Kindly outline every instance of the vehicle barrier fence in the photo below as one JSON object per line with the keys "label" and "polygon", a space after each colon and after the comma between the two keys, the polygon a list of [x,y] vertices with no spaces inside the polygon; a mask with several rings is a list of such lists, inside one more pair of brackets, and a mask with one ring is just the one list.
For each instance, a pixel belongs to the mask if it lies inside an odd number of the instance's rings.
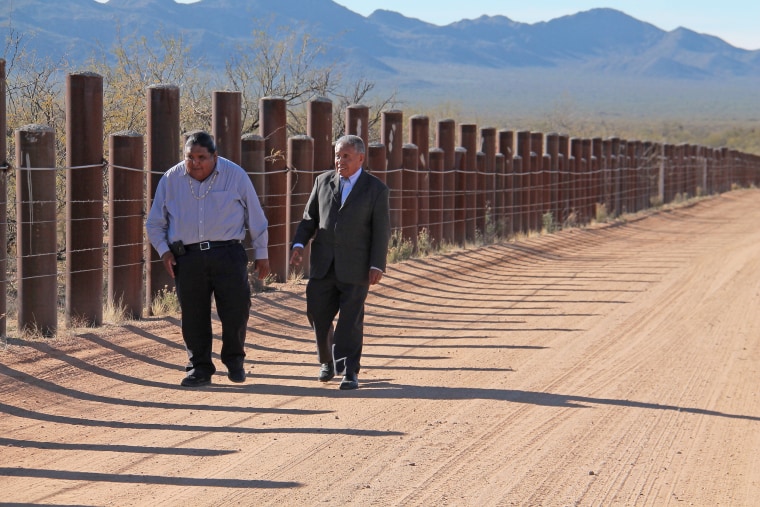
{"label": "vehicle barrier fence", "polygon": [[[693,197],[721,193],[737,187],[757,186],[760,179],[760,157],[734,150],[686,144],[677,145],[613,138],[575,138],[564,134],[500,129],[442,119],[433,126],[425,115],[410,116],[406,141],[402,110],[382,111],[379,140],[369,140],[369,107],[359,104],[345,108],[346,133],[363,137],[367,148],[365,168],[390,186],[391,227],[415,248],[423,235],[432,246],[448,243],[459,245],[584,224]],[[8,177],[15,174],[15,224],[6,219],[0,226],[0,240],[8,244],[8,229],[15,226],[15,268],[9,268],[7,255],[13,246],[0,254],[0,334],[6,335],[8,297],[14,298],[19,331],[33,330],[49,337],[57,331],[58,308],[63,307],[66,321],[89,326],[102,325],[104,304],[121,305],[131,318],[141,318],[160,289],[174,286],[144,234],[144,221],[161,174],[181,160],[184,137],[179,126],[179,87],[157,84],[147,89],[147,127],[145,136],[129,130],[108,135],[108,160],[104,160],[103,87],[101,76],[91,73],[69,74],[66,83],[66,168],[56,167],[55,132],[45,124],[15,127],[15,169],[4,163],[0,175],[0,209],[8,217]],[[322,97],[308,102],[306,134],[287,137],[287,101],[280,97],[260,98],[260,132],[240,135],[240,92],[214,91],[212,99],[212,132],[220,155],[240,164],[249,174],[269,221],[269,255],[272,272],[280,282],[288,278],[289,241],[300,219],[317,173],[333,167],[333,108],[331,100]],[[57,217],[56,173],[66,174],[65,218]],[[5,94],[5,62],[0,59],[0,128],[6,125]],[[65,230],[65,252],[58,247],[60,228]],[[2,136],[0,147],[6,153],[6,138]]]}

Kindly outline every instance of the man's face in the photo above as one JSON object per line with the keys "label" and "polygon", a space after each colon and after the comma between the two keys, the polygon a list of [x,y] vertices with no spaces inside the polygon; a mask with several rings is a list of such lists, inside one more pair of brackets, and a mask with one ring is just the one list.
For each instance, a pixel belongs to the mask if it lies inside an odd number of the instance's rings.
{"label": "man's face", "polygon": [[185,148],[185,164],[187,173],[196,180],[203,181],[212,173],[215,167],[217,156],[215,153],[210,153],[207,148],[197,145],[193,145]]}
{"label": "man's face", "polygon": [[357,153],[355,147],[349,144],[341,143],[336,145],[335,150],[335,165],[337,171],[341,177],[349,177],[356,173],[362,166],[364,161],[364,154],[360,153]]}

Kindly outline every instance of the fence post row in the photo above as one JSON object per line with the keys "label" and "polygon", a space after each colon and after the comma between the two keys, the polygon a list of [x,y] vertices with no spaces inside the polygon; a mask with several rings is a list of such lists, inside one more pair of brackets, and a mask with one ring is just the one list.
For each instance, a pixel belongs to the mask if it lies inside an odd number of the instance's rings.
{"label": "fence post row", "polygon": [[[614,216],[693,196],[713,194],[760,184],[760,157],[723,148],[717,149],[686,144],[675,145],[608,138],[581,139],[562,134],[485,128],[444,118],[435,125],[435,147],[431,147],[430,119],[420,114],[410,117],[408,143],[404,143],[402,110],[382,111],[379,142],[369,142],[369,107],[356,103],[345,109],[345,133],[362,136],[367,147],[365,168],[390,186],[391,227],[415,247],[426,229],[433,244],[454,243],[461,245],[487,235],[509,236],[556,226],[583,224],[607,214]],[[215,90],[212,99],[212,132],[220,155],[240,164],[249,174],[269,221],[270,267],[281,282],[288,277],[289,241],[300,219],[317,173],[334,168],[333,103],[322,96],[307,104],[307,134],[287,137],[287,101],[281,97],[260,98],[260,132],[241,135],[241,93]],[[120,305],[130,317],[140,318],[160,290],[174,286],[152,248],[143,238],[144,214],[150,206],[161,174],[180,160],[183,139],[179,129],[179,87],[155,84],[147,89],[147,129],[145,142],[139,133],[127,131],[110,135],[108,173],[107,303]],[[67,77],[65,307],[67,320],[99,326],[103,315],[103,143],[103,100],[102,77],[84,72]],[[26,125],[15,130],[18,318],[19,329],[50,336],[56,333],[59,302],[56,198],[55,133],[46,125]],[[6,127],[5,61],[0,60],[0,131]],[[0,298],[0,333],[6,334],[8,275],[2,277],[3,292]],[[7,162],[0,173],[0,211],[7,217]],[[0,241],[8,242],[7,221],[0,228]],[[8,273],[6,252],[1,252],[0,269]],[[143,165],[143,148],[146,143],[147,163]],[[3,135],[0,145],[5,153],[6,139]],[[253,258],[248,237],[246,247]]]}

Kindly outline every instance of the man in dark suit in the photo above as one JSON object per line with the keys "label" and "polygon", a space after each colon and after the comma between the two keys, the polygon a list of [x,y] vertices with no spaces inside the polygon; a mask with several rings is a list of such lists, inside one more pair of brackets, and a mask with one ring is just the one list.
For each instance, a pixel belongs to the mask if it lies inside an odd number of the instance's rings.
{"label": "man in dark suit", "polygon": [[[326,171],[317,177],[300,223],[295,234],[290,264],[298,267],[303,259],[303,247],[311,240],[310,276],[306,291],[307,303],[307,317],[315,332],[320,369],[319,380],[326,383],[336,375],[344,375],[339,389],[357,389],[363,341],[364,305],[370,286],[379,283],[386,267],[387,250],[390,236],[389,189],[383,182],[362,169],[365,156],[365,145],[359,136],[347,135],[338,139],[335,145],[335,170]],[[332,327],[337,314],[337,324]]]}

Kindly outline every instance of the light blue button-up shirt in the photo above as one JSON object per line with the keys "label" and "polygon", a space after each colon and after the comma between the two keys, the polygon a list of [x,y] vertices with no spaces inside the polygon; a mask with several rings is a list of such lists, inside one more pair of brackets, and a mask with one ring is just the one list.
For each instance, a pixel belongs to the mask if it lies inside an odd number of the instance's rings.
{"label": "light blue button-up shirt", "polygon": [[244,170],[236,164],[222,157],[217,157],[216,169],[201,183],[187,174],[184,160],[167,171],[159,181],[156,192],[146,223],[148,239],[160,256],[167,252],[171,243],[180,240],[185,244],[190,244],[209,241],[244,240],[246,229],[250,231],[256,259],[268,259],[268,223],[253,185]]}

